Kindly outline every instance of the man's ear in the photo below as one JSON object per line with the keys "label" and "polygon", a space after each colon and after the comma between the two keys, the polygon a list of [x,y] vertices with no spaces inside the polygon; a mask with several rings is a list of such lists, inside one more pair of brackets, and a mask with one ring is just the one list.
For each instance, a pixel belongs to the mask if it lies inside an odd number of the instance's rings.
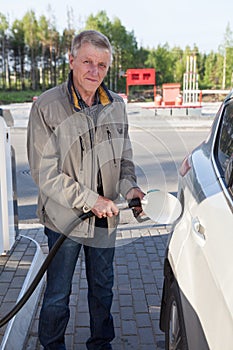
{"label": "man's ear", "polygon": [[70,52],[69,57],[69,64],[71,71],[73,69],[73,65],[74,57]]}

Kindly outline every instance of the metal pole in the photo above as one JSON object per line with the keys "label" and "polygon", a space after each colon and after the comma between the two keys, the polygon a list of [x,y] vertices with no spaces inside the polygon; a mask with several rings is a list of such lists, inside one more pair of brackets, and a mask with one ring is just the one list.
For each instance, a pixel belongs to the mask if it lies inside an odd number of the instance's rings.
{"label": "metal pole", "polygon": [[192,89],[193,73],[193,56],[190,56],[190,79],[189,83],[190,95],[189,102],[191,103],[193,102]]}

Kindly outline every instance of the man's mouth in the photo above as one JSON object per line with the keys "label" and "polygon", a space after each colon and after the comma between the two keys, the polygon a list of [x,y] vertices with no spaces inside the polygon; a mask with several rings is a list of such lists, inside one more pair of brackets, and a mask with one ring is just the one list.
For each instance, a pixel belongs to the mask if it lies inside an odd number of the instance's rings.
{"label": "man's mouth", "polygon": [[91,78],[86,78],[87,80],[94,83],[98,83],[98,80]]}

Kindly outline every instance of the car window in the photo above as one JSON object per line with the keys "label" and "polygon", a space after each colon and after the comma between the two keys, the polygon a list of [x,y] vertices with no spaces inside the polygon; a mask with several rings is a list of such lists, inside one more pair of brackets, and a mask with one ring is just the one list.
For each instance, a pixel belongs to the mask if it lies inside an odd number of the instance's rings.
{"label": "car window", "polygon": [[226,106],[223,112],[222,120],[221,122],[219,134],[217,142],[217,148],[216,152],[217,162],[221,175],[224,177],[225,172],[230,159],[233,157],[233,102],[232,102]]}

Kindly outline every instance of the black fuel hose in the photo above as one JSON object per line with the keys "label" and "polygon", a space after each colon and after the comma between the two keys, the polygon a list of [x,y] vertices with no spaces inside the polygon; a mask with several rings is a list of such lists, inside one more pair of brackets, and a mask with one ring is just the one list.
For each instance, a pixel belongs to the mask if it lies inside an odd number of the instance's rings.
{"label": "black fuel hose", "polygon": [[67,237],[72,230],[83,221],[90,217],[94,215],[91,211],[89,212],[81,214],[73,223],[72,221],[72,223],[67,230],[67,234],[61,234],[61,236],[60,236],[52,247],[49,253],[40,268],[37,274],[30,285],[25,293],[10,311],[10,312],[3,317],[0,321],[0,328],[4,326],[7,323],[17,314],[27,301],[30,297],[38,285],[49,265],[52,260],[60,247]]}
{"label": "black fuel hose", "polygon": [[[30,297],[38,285],[52,260],[60,247],[65,240],[73,230],[77,226],[83,221],[93,216],[94,215],[92,211],[86,212],[88,213],[83,213],[75,220],[70,224],[65,233],[61,235],[52,247],[49,253],[40,268],[37,274],[30,285],[25,293],[10,311],[10,312],[3,317],[0,321],[0,328],[10,321],[20,310],[24,305]],[[116,204],[120,210],[127,208],[132,208],[137,206],[141,206],[140,198],[134,198],[129,201],[121,202]]]}

